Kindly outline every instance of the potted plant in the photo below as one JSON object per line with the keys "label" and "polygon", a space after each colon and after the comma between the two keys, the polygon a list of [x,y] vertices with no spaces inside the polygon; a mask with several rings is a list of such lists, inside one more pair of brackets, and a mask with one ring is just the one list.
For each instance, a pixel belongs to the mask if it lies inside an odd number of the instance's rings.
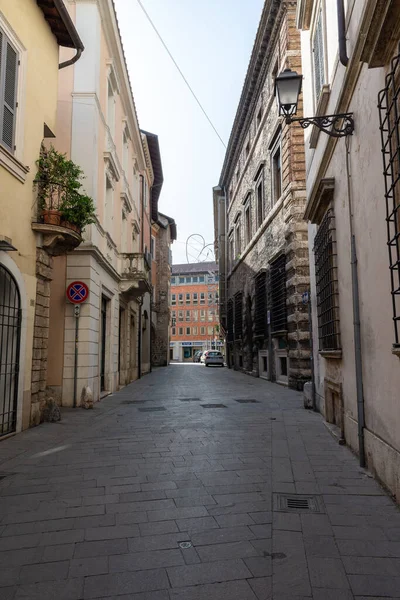
{"label": "potted plant", "polygon": [[45,223],[56,225],[63,225],[80,232],[86,225],[95,222],[95,209],[93,200],[88,196],[81,193],[82,183],[84,176],[82,169],[71,160],[67,159],[65,154],[59,153],[52,145],[48,150],[42,145],[40,156],[37,162],[38,170],[34,181],[38,195],[38,209],[39,215]]}

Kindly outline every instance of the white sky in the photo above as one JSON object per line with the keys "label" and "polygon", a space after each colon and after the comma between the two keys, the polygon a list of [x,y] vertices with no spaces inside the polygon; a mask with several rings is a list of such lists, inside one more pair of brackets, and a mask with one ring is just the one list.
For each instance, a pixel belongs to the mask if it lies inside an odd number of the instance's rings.
{"label": "white sky", "polygon": [[[141,128],[158,134],[163,164],[164,183],[159,202],[159,210],[174,218],[177,223],[178,239],[172,246],[174,264],[186,262],[186,238],[193,233],[202,234],[208,244],[213,242],[212,187],[218,183],[225,150],[181,78],[136,0],[115,0],[121,33]],[[245,76],[264,0],[142,0],[144,6],[225,143],[227,144]],[[201,243],[193,239],[189,259],[193,263],[201,248]]]}

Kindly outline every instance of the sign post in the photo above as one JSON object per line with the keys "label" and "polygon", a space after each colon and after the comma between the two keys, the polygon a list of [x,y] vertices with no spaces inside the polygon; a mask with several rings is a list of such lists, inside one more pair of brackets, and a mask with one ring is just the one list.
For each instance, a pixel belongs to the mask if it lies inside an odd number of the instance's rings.
{"label": "sign post", "polygon": [[88,286],[84,283],[76,280],[69,285],[66,292],[67,298],[74,306],[75,328],[75,339],[74,362],[74,389],[73,406],[77,407],[77,380],[78,358],[79,327],[80,308],[80,304],[84,303],[88,299],[89,293]]}

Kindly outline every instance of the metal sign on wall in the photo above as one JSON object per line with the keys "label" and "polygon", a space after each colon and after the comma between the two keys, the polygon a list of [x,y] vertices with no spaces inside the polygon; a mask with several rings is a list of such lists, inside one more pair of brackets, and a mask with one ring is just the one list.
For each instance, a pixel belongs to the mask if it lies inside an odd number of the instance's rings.
{"label": "metal sign on wall", "polygon": [[73,281],[68,287],[66,292],[67,298],[71,303],[76,304],[80,304],[84,302],[88,299],[89,295],[89,289],[87,285],[83,282],[79,281]]}

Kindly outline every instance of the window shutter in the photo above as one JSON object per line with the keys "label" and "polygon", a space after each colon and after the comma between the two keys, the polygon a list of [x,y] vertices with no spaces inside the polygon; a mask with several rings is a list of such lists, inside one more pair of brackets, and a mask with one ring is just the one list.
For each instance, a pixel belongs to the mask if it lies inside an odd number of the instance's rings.
{"label": "window shutter", "polygon": [[322,16],[322,11],[320,11],[315,31],[313,43],[314,65],[314,75],[315,95],[316,103],[318,103],[319,98],[322,87],[324,84],[324,52],[323,39]]}
{"label": "window shutter", "polygon": [[16,88],[17,80],[18,58],[17,53],[5,36],[4,34],[0,33],[0,84],[1,94],[0,98],[1,102],[0,112],[1,116],[1,141],[10,151],[14,152],[15,121],[16,113]]}

